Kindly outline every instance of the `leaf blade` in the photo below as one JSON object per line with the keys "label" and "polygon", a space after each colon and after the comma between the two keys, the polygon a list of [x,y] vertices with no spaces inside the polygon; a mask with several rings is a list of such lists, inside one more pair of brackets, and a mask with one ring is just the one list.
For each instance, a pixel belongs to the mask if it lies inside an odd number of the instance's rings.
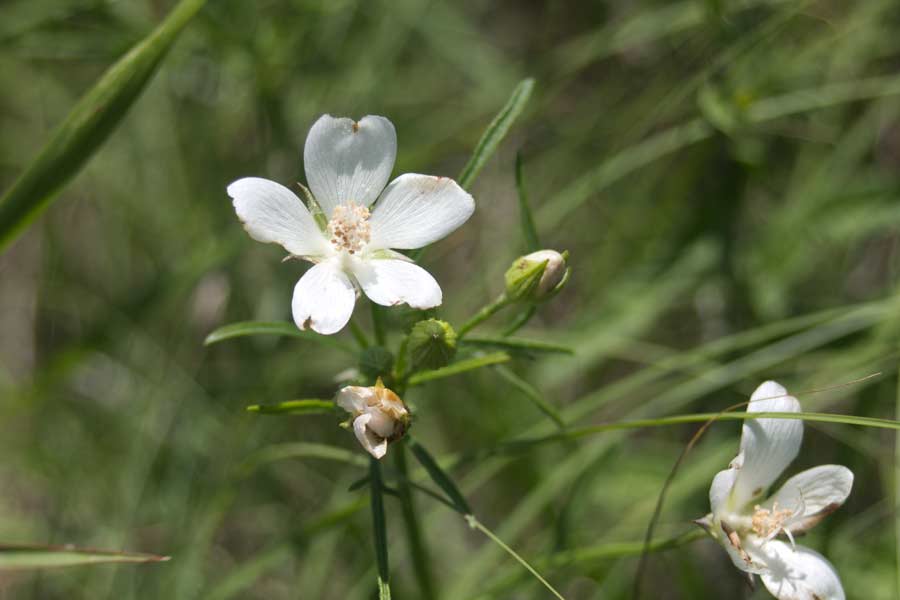
{"label": "leaf blade", "polygon": [[521,81],[516,87],[507,102],[489,125],[477,144],[472,156],[459,175],[458,182],[462,188],[467,189],[477,176],[487,161],[494,152],[524,108],[531,95],[535,81],[531,77]]}
{"label": "leaf blade", "polygon": [[170,557],[151,554],[122,552],[77,548],[69,546],[53,546],[0,544],[0,571],[9,570],[56,568],[94,564],[125,563],[148,563],[169,561]]}
{"label": "leaf blade", "polygon": [[58,127],[37,156],[0,199],[0,251],[4,251],[19,234],[40,214],[45,210],[69,180],[75,176],[116,127],[147,84],[183,28],[204,5],[207,0],[182,0],[156,28],[105,72],[97,83],[83,96]]}

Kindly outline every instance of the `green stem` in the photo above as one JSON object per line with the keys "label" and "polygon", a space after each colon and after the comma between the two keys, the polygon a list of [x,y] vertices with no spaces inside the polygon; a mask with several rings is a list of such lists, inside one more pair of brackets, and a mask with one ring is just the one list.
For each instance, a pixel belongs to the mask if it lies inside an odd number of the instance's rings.
{"label": "green stem", "polygon": [[467,332],[486,320],[511,303],[505,293],[499,296],[491,303],[485,306],[465,323],[459,329],[457,333],[459,341],[463,338]]}
{"label": "green stem", "polygon": [[727,412],[723,413],[708,413],[686,414],[654,419],[644,419],[606,423],[574,429],[545,436],[511,441],[501,445],[501,448],[523,448],[547,442],[570,440],[610,431],[634,429],[712,421],[725,421],[755,419],[797,419],[807,421],[861,426],[896,430],[900,431],[900,420],[896,420],[828,413],[778,412]]}
{"label": "green stem", "polygon": [[425,600],[433,600],[438,597],[435,592],[432,574],[429,567],[430,563],[428,552],[421,530],[416,512],[408,477],[408,470],[405,444],[397,444],[393,453],[395,466],[400,476],[397,480],[397,488],[411,556],[415,575],[421,591],[421,597]]}
{"label": "green stem", "polygon": [[537,307],[535,305],[531,305],[517,316],[502,334],[504,337],[513,335],[515,333],[522,327],[527,324],[537,311]]}
{"label": "green stem", "polygon": [[470,527],[479,531],[489,538],[517,561],[527,570],[547,589],[559,600],[565,600],[565,598],[522,557],[498,537],[489,529],[477,520],[477,518],[470,514],[465,517]]}
{"label": "green stem", "polygon": [[383,316],[379,306],[375,302],[370,302],[375,341],[376,344],[383,347],[385,344],[386,337],[383,320]]}
{"label": "green stem", "polygon": [[355,340],[362,350],[369,347],[370,343],[365,333],[361,328],[355,321],[351,320],[350,323],[350,330]]}
{"label": "green stem", "polygon": [[378,586],[379,600],[390,600],[391,596],[389,581],[389,570],[386,527],[383,498],[383,483],[380,462],[376,459],[371,457],[370,462],[371,503],[373,523],[373,528],[378,575],[377,582]]}

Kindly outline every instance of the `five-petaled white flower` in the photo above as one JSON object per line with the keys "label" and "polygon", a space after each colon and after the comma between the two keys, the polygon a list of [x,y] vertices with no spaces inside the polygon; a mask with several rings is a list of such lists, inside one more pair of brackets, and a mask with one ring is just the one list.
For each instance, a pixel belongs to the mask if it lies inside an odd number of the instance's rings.
{"label": "five-petaled white flower", "polygon": [[[794,544],[794,536],[803,533],[841,506],[851,491],[854,474],[844,466],[822,465],[802,472],[788,479],[775,494],[763,500],[765,492],[797,455],[802,441],[803,425],[802,420],[761,418],[744,420],[739,453],[727,469],[719,472],[713,480],[709,493],[712,512],[698,522],[725,548],[736,567],[750,574],[758,574],[769,591],[780,600],[843,600],[845,596],[839,577],[833,566],[817,552]],[[784,387],[768,380],[758,387],[751,397],[747,412],[801,412],[798,399],[788,395]],[[789,543],[775,538],[783,533]]]}
{"label": "five-petaled white flower", "polygon": [[304,166],[310,190],[328,221],[323,232],[304,203],[292,192],[278,183],[259,178],[243,178],[227,187],[237,213],[251,237],[261,242],[281,244],[291,255],[315,263],[295,285],[292,303],[293,319],[300,329],[310,328],[322,334],[334,334],[343,328],[350,319],[359,287],[374,302],[387,306],[405,303],[419,310],[441,305],[442,290],[430,274],[393,249],[416,249],[441,239],[463,224],[474,211],[474,199],[449,178],[403,173],[386,186],[393,168],[397,149],[395,127],[386,117],[367,116],[358,121],[324,115],[312,126],[304,147]]}
{"label": "five-petaled white flower", "polygon": [[377,459],[381,459],[386,454],[388,443],[401,438],[407,430],[409,423],[409,412],[400,398],[391,390],[384,387],[380,378],[374,387],[346,386],[337,393],[336,403],[352,415],[352,424],[355,435],[364,449]]}

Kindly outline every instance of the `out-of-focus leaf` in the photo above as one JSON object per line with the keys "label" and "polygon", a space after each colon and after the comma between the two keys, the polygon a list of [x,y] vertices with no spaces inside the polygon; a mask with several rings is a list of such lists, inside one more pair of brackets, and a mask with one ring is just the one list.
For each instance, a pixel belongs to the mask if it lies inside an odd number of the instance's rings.
{"label": "out-of-focus leaf", "polygon": [[19,233],[48,206],[62,188],[81,168],[112,132],[142,91],[180,32],[205,3],[205,0],[182,0],[160,25],[107,71],[88,93],[77,103],[40,152],[0,200],[0,251],[8,246]]}
{"label": "out-of-focus leaf", "polygon": [[89,549],[83,549],[67,546],[12,545],[0,544],[0,570],[41,569],[109,563],[146,563],[167,561],[171,557],[149,554],[108,551]]}
{"label": "out-of-focus leaf", "polygon": [[496,116],[485,131],[478,143],[470,159],[461,172],[458,179],[459,185],[465,189],[469,187],[490,157],[494,152],[524,108],[532,92],[534,84],[534,79],[529,78],[519,82],[506,104]]}
{"label": "out-of-focus leaf", "polygon": [[220,327],[209,334],[204,341],[204,345],[211,345],[228,339],[259,335],[270,335],[294,337],[312,341],[338,349],[351,354],[355,354],[355,350],[351,346],[333,338],[309,331],[300,330],[292,323],[285,321],[245,321],[230,324]]}

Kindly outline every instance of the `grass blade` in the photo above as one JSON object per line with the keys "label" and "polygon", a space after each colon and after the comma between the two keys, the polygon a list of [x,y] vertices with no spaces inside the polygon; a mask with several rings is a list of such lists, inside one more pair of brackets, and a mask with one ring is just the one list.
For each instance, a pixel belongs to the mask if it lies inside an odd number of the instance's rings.
{"label": "grass blade", "polygon": [[243,321],[222,326],[210,333],[204,340],[204,345],[210,345],[230,339],[258,335],[273,335],[299,338],[323,344],[355,355],[355,350],[350,346],[328,336],[298,329],[295,324],[287,321]]}
{"label": "grass blade", "polygon": [[326,414],[334,412],[336,406],[334,402],[329,400],[311,399],[301,399],[297,400],[292,400],[274,404],[252,405],[246,407],[246,411],[263,414],[284,414],[297,415],[320,414]]}
{"label": "grass blade", "polygon": [[529,78],[519,82],[506,104],[495,117],[483,134],[476,147],[472,156],[459,175],[458,182],[462,188],[468,189],[489,158],[494,152],[524,108],[533,90],[534,80]]}
{"label": "grass blade", "polygon": [[418,385],[423,383],[456,375],[468,371],[506,362],[511,359],[510,355],[504,352],[497,352],[473,358],[462,360],[442,368],[424,371],[417,373],[410,377],[408,382],[410,386]]}
{"label": "grass blade", "polygon": [[0,251],[6,248],[50,203],[67,182],[75,175],[112,132],[138,97],[180,32],[205,3],[205,0],[182,0],[161,24],[108,70],[101,78],[74,107],[41,151],[0,200]]}
{"label": "grass blade", "polygon": [[109,563],[147,563],[168,561],[169,557],[150,554],[121,552],[76,548],[68,546],[10,545],[2,544],[0,548],[0,571],[5,570],[33,569],[54,568]]}

